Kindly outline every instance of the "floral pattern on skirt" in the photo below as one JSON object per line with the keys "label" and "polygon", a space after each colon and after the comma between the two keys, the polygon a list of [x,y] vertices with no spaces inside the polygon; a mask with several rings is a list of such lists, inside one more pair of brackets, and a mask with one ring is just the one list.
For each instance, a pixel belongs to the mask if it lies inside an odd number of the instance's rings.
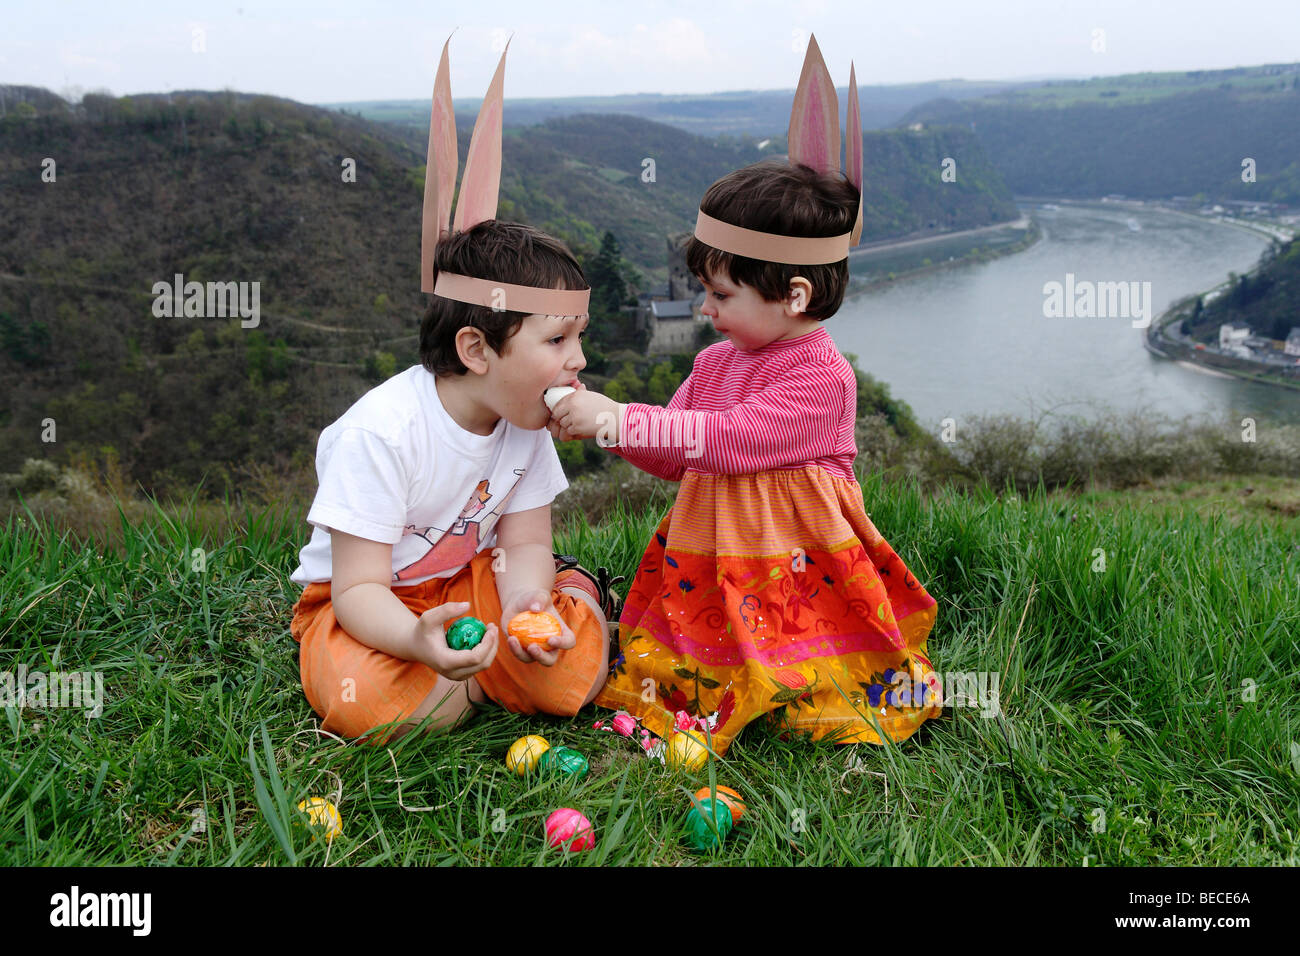
{"label": "floral pattern on skirt", "polygon": [[714,750],[721,755],[744,726],[762,717],[784,730],[845,743],[905,739],[941,710],[942,691],[925,647],[936,616],[936,604],[865,514],[860,485],[814,466],[795,469],[740,475],[685,474],[676,503],[656,531],[640,563],[620,619],[620,654],[596,704],[630,713],[661,736],[670,732],[679,711],[705,721],[712,729]]}

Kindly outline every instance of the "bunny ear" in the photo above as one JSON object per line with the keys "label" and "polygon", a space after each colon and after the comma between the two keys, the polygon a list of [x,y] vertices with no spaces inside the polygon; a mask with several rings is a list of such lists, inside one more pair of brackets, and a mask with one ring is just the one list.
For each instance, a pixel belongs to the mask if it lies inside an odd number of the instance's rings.
{"label": "bunny ear", "polygon": [[444,45],[436,75],[432,101],[428,146],[423,211],[421,257],[421,290],[432,294],[435,250],[441,234],[448,229],[458,161],[456,126],[449,81],[448,50],[450,38]]}
{"label": "bunny ear", "polygon": [[788,150],[790,162],[803,164],[823,172],[838,172],[840,159],[840,138],[837,95],[814,36],[810,36],[803,66],[795,96],[788,133]]}
{"label": "bunny ear", "polygon": [[845,174],[848,179],[859,191],[860,196],[857,215],[850,237],[850,246],[856,245],[860,237],[863,221],[863,143],[858,92],[854,67],[851,62],[851,68],[847,107],[845,157]]}
{"label": "bunny ear", "polygon": [[504,65],[509,42],[482,103],[470,144],[455,215],[454,229],[458,231],[467,230],[479,222],[496,218],[501,167]]}

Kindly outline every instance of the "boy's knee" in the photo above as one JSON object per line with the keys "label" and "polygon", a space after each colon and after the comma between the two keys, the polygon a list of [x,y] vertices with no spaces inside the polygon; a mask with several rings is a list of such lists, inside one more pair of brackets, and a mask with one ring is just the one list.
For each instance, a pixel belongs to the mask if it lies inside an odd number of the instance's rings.
{"label": "boy's knee", "polygon": [[607,633],[608,626],[606,617],[598,602],[592,596],[589,592],[582,588],[574,586],[572,587],[562,587],[558,589],[561,593],[569,595],[584,602],[592,611],[602,633]]}
{"label": "boy's knee", "polygon": [[610,646],[607,639],[609,631],[607,619],[602,609],[592,596],[584,589],[577,587],[561,587],[560,592],[574,597],[585,602],[591,609],[598,625],[598,632],[601,636],[600,646],[601,660],[597,676],[584,701],[583,707],[592,702],[605,684],[608,674]]}

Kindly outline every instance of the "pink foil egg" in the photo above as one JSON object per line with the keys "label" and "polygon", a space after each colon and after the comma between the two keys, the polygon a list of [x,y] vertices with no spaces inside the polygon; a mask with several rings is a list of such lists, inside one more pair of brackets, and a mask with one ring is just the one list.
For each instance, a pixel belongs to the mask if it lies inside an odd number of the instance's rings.
{"label": "pink foil egg", "polygon": [[594,846],[594,829],[589,819],[579,811],[571,808],[562,808],[553,812],[545,821],[545,831],[548,844],[553,848],[580,851],[590,849]]}

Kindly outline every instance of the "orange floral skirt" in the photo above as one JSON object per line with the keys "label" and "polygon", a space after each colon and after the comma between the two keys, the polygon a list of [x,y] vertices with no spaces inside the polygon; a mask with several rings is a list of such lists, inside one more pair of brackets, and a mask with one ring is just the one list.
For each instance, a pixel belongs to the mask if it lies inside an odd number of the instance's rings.
{"label": "orange floral skirt", "polygon": [[926,641],[936,618],[937,605],[866,516],[859,483],[811,467],[732,476],[687,472],[674,506],[660,524],[641,561],[620,618],[620,655],[596,704],[629,712],[661,737],[670,732],[679,711],[711,723],[714,751],[722,755],[744,726],[762,716],[784,730],[843,743],[901,741],[941,711],[942,691],[926,653]]}

